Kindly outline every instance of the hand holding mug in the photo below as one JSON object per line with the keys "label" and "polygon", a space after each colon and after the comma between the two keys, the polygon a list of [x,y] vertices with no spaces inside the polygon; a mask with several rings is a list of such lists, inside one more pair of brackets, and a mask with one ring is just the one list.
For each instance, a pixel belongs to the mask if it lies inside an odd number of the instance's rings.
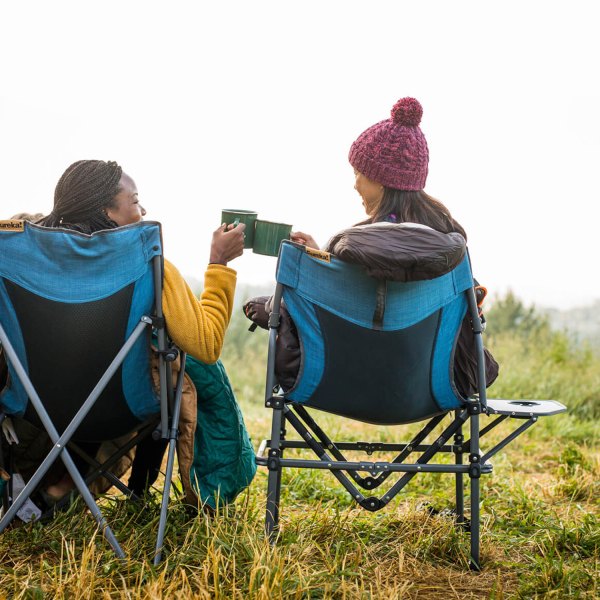
{"label": "hand holding mug", "polygon": [[224,222],[213,234],[210,253],[210,263],[227,265],[228,262],[242,255],[244,249],[245,235],[244,231],[246,227],[244,223],[234,224],[234,223],[227,225]]}

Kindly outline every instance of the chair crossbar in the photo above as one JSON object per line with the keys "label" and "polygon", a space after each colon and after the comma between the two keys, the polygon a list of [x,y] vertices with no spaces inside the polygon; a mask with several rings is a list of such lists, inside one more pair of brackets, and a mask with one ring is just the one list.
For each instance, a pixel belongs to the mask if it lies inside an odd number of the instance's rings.
{"label": "chair crossbar", "polygon": [[89,465],[95,468],[94,475],[93,477],[89,475],[84,478],[86,485],[90,483],[100,475],[108,480],[124,494],[131,497],[133,495],[131,491],[123,482],[111,472],[107,470],[109,468],[104,464],[102,464],[83,450],[76,444],[74,442],[70,442],[67,447],[80,457],[84,459]]}
{"label": "chair crossbar", "polygon": [[[516,438],[536,423],[539,417],[537,415],[527,418],[520,415],[518,416],[500,415],[493,421],[479,431],[479,439],[488,433],[507,418],[522,420],[526,421],[514,430],[498,443],[483,456],[481,458],[481,463],[484,463],[496,454]],[[471,440],[465,440],[460,447],[460,451],[467,454],[470,450]],[[455,446],[453,451],[457,451]]]}
{"label": "chair crossbar", "polygon": [[104,477],[107,479],[125,495],[134,500],[139,500],[138,496],[116,476],[108,470],[117,463],[118,460],[155,430],[159,420],[154,418],[151,422],[141,426],[132,438],[122,445],[102,463],[101,463],[81,449],[75,442],[70,442],[67,446],[71,449],[88,463],[93,469],[85,478],[85,483],[89,484],[99,477]]}
{"label": "chair crossbar", "polygon": [[[404,451],[410,446],[412,452],[426,451],[431,445],[414,445],[409,442],[403,443],[387,443],[347,442],[332,442],[338,450],[362,451],[369,455],[379,452],[400,451]],[[280,448],[299,449],[305,449],[309,447],[306,442],[299,440],[282,440],[280,444]],[[462,452],[464,444],[458,445],[446,445],[439,448],[437,452],[454,452],[459,448]],[[267,440],[267,445],[271,444],[271,440]]]}
{"label": "chair crossbar", "polygon": [[[479,433],[480,437],[481,437],[490,431],[498,425],[503,421],[508,418],[508,415],[503,415],[499,416],[487,425],[481,429]],[[468,452],[468,448],[467,446],[467,450]]]}
{"label": "chair crossbar", "polygon": [[[373,473],[396,472],[401,472],[413,474],[423,472],[442,473],[469,473],[469,465],[439,464],[432,465],[425,463],[393,464],[386,462],[372,462],[340,461],[332,460],[327,462],[325,459],[318,460],[304,459],[280,459],[279,464],[283,467],[317,469],[335,471],[346,471],[350,469],[361,471],[368,471]],[[486,465],[482,472],[492,472],[492,465]],[[268,467],[266,459],[258,463]]]}
{"label": "chair crossbar", "polygon": [[[132,448],[138,444],[155,430],[157,421],[154,421],[144,426],[137,432],[135,436],[126,442],[121,446],[105,461],[101,464],[93,458],[80,450],[79,455],[83,457],[94,469],[85,478],[86,484],[90,483],[100,476],[108,477],[109,474],[112,475],[108,470],[123,456]],[[121,485],[123,485],[125,489],[118,486],[121,491],[133,499],[138,498],[130,489],[117,479]]]}
{"label": "chair crossbar", "polygon": [[521,434],[528,429],[537,422],[538,418],[537,416],[529,419],[512,432],[505,438],[485,454],[481,459],[482,463],[485,462]]}

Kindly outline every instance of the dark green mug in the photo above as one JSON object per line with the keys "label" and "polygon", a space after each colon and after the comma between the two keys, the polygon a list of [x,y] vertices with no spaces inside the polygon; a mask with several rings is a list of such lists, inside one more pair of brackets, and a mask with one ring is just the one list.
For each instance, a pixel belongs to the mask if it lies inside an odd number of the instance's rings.
{"label": "dark green mug", "polygon": [[278,256],[280,244],[282,240],[289,239],[292,229],[292,225],[261,220],[257,219],[255,226],[253,250],[254,253],[271,256]]}
{"label": "dark green mug", "polygon": [[238,209],[222,209],[221,223],[232,224],[244,223],[246,227],[245,230],[245,239],[244,248],[253,248],[255,229],[255,223],[257,219],[257,212]]}

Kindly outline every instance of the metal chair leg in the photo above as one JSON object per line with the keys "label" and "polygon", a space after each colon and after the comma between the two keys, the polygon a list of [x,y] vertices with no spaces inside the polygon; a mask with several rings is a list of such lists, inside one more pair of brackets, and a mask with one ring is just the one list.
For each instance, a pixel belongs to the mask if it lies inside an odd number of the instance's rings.
{"label": "metal chair leg", "polygon": [[471,553],[470,568],[474,571],[481,571],[480,560],[480,485],[481,465],[479,421],[479,406],[476,412],[472,412],[470,416],[470,450],[469,457],[470,469],[469,473],[470,481],[470,500],[471,516],[470,523]]}
{"label": "metal chair leg", "polygon": [[173,406],[171,425],[169,432],[169,438],[168,455],[164,486],[161,507],[154,561],[155,566],[159,564],[162,557],[163,544],[166,526],[168,507],[174,466],[174,462],[181,408],[183,383],[185,370],[185,354],[182,354],[180,368],[176,385],[176,389]]}
{"label": "metal chair leg", "polygon": [[[456,515],[456,524],[461,525],[465,524],[464,509],[464,473],[457,473],[455,477]],[[463,465],[463,457],[462,446],[464,439],[461,428],[456,433],[454,437],[454,442],[455,446],[460,448],[460,450],[455,450],[455,464],[459,465]],[[458,417],[458,410],[456,414]]]}
{"label": "metal chair leg", "polygon": [[470,496],[471,510],[471,523],[470,527],[471,549],[470,569],[474,571],[481,571],[480,558],[480,478],[471,478],[471,492]]}
{"label": "metal chair leg", "polygon": [[279,528],[279,515],[280,497],[282,474],[282,468],[280,463],[281,453],[280,441],[283,435],[283,431],[285,420],[282,407],[273,409],[273,414],[271,444],[268,453],[268,466],[269,472],[268,479],[267,500],[265,524],[265,530],[269,540],[270,544],[274,544],[276,540]]}

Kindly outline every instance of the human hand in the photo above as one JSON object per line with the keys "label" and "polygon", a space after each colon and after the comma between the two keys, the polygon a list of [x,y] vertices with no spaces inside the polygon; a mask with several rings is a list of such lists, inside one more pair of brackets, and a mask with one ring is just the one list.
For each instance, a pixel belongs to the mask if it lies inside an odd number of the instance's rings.
{"label": "human hand", "polygon": [[243,310],[246,317],[252,321],[255,326],[257,325],[264,329],[268,329],[269,311],[267,311],[266,304],[269,299],[269,296],[260,296],[248,300],[243,306]]}
{"label": "human hand", "polygon": [[319,246],[312,236],[308,234],[299,231],[297,232],[291,232],[290,239],[295,242],[315,249],[319,249]]}
{"label": "human hand", "polygon": [[242,255],[244,248],[245,232],[245,224],[241,223],[239,224],[221,225],[213,234],[211,246],[209,263],[227,265],[228,262]]}

